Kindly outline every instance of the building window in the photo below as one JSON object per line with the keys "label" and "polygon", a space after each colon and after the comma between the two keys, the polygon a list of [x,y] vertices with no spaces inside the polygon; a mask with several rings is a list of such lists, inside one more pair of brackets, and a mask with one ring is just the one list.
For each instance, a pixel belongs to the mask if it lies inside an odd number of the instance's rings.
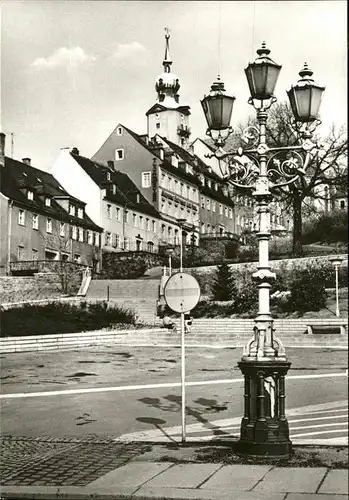
{"label": "building window", "polygon": [[119,149],[115,150],[115,160],[118,161],[124,159],[124,149]]}
{"label": "building window", "polygon": [[76,226],[72,226],[72,239],[76,240],[77,238],[77,228]]}
{"label": "building window", "polygon": [[340,200],[340,209],[345,209],[345,201],[344,200]]}
{"label": "building window", "polygon": [[214,212],[216,212],[216,202],[214,201],[211,202],[212,210]]}
{"label": "building window", "polygon": [[227,208],[225,205],[224,210],[225,217],[228,217],[228,206]]}
{"label": "building window", "polygon": [[109,218],[110,220],[111,216],[111,208],[112,208],[110,204],[107,204],[106,209],[107,214],[107,218]]}
{"label": "building window", "polygon": [[210,210],[211,206],[210,199],[207,198],[206,202],[206,206],[207,210]]}
{"label": "building window", "polygon": [[48,197],[46,197],[45,200],[45,205],[50,207],[51,205],[51,199]]}
{"label": "building window", "polygon": [[47,218],[46,221],[46,232],[48,233],[52,233],[52,220],[51,218]]}
{"label": "building window", "polygon": [[32,202],[33,198],[33,191],[29,190],[28,189],[27,196],[28,200],[31,200]]}
{"label": "building window", "polygon": [[154,251],[154,243],[152,241],[148,241],[150,242],[147,242],[147,251],[151,253],[155,252]]}
{"label": "building window", "polygon": [[160,123],[156,123],[156,128],[159,129],[160,129]]}
{"label": "building window", "polygon": [[128,223],[129,221],[129,213],[126,209],[124,215],[125,219],[125,223]]}
{"label": "building window", "polygon": [[147,188],[151,187],[151,172],[149,171],[147,172],[142,172],[142,188]]}
{"label": "building window", "polygon": [[105,237],[105,245],[107,246],[111,246],[112,243],[111,238],[111,234],[110,232],[106,232]]}
{"label": "building window", "polygon": [[115,196],[116,193],[116,186],[114,183],[112,186],[112,191]]}
{"label": "building window", "polygon": [[24,226],[25,224],[25,211],[21,209],[19,209],[18,216],[18,224]]}
{"label": "building window", "polygon": [[93,241],[93,235],[92,231],[88,230],[87,233],[87,243],[91,245],[92,245]]}
{"label": "building window", "polygon": [[121,211],[120,213],[120,208],[118,207],[116,207],[116,220],[119,221],[120,221],[120,215]]}
{"label": "building window", "polygon": [[229,208],[229,218],[232,219],[233,217],[233,213],[232,208]]}
{"label": "building window", "polygon": [[18,245],[17,253],[17,257],[18,261],[19,261],[23,260],[24,254],[24,246],[20,245]]}
{"label": "building window", "polygon": [[39,228],[39,219],[38,214],[33,214],[32,219],[32,228],[36,230],[40,229]]}
{"label": "building window", "polygon": [[64,222],[60,222],[60,229],[59,233],[61,237],[64,237],[65,235],[65,224]]}
{"label": "building window", "polygon": [[201,207],[204,208],[205,208],[205,200],[204,196],[201,196]]}
{"label": "building window", "polygon": [[75,207],[72,205],[70,205],[69,208],[69,215],[75,216]]}
{"label": "building window", "polygon": [[133,225],[135,228],[137,225],[137,216],[134,212],[132,217]]}
{"label": "building window", "polygon": [[83,218],[83,209],[82,208],[78,208],[78,216],[79,218]]}
{"label": "building window", "polygon": [[144,226],[144,220],[143,216],[139,216],[139,226],[142,230]]}
{"label": "building window", "polygon": [[79,226],[78,231],[78,238],[80,242],[83,242],[84,240],[84,233],[83,228],[80,228]]}
{"label": "building window", "polygon": [[147,217],[146,219],[146,230],[149,231],[150,231],[150,221]]}
{"label": "building window", "polygon": [[115,247],[118,248],[119,248],[120,244],[120,237],[117,233],[115,236]]}
{"label": "building window", "polygon": [[166,226],[163,224],[162,223],[161,232],[162,236],[166,236],[165,235]]}
{"label": "building window", "polygon": [[129,250],[129,238],[125,237],[124,240],[124,250],[127,251]]}
{"label": "building window", "polygon": [[74,262],[76,263],[80,263],[81,261],[81,255],[79,254],[74,254]]}
{"label": "building window", "polygon": [[38,250],[34,249],[32,249],[32,259],[33,261],[37,261],[38,259]]}
{"label": "building window", "polygon": [[121,136],[123,131],[122,127],[117,127],[117,135],[120,136]]}
{"label": "building window", "polygon": [[219,204],[219,214],[222,215],[223,215],[223,205],[221,204]]}
{"label": "building window", "polygon": [[111,179],[111,173],[109,172],[107,172],[107,180],[110,181]]}
{"label": "building window", "polygon": [[201,233],[203,234],[205,231],[205,226],[204,222],[201,222]]}
{"label": "building window", "polygon": [[152,223],[152,231],[155,232],[156,232],[156,221],[153,220]]}

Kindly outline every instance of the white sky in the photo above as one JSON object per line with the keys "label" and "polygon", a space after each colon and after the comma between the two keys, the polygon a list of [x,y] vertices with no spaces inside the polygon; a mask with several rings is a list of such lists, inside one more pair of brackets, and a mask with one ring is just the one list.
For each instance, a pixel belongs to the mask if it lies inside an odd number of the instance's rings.
{"label": "white sky", "polygon": [[170,51],[173,62],[172,71],[180,77],[180,104],[191,106],[192,139],[205,135],[206,125],[199,101],[210,88],[219,71],[227,87],[236,97],[232,121],[233,126],[253,112],[253,108],[247,104],[248,90],[244,69],[265,39],[274,61],[283,65],[276,90],[276,97],[282,101],[287,99],[286,92],[299,78],[298,73],[305,61],[314,72],[314,81],[326,86],[321,112],[323,134],[332,123],[347,124],[347,17],[345,1],[198,1],[17,1],[5,0],[2,5],[1,32],[1,95],[2,115],[1,130],[6,133],[6,155],[11,154],[10,133],[14,132],[14,155],[16,159],[31,157],[33,166],[48,170],[62,147],[78,147],[82,155],[92,156],[119,122],[139,133],[146,133],[146,112],[156,101],[155,80],[161,72],[164,53],[164,26],[171,28]]}

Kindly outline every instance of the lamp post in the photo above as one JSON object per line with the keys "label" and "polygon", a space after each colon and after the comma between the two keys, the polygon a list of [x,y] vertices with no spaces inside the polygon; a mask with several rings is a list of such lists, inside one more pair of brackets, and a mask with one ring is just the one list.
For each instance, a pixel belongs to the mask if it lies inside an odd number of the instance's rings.
{"label": "lamp post", "polygon": [[177,219],[177,223],[180,228],[180,272],[183,272],[183,225],[186,221],[187,220],[183,218],[181,219]]}
{"label": "lamp post", "polygon": [[266,126],[268,110],[276,100],[274,90],[281,67],[269,57],[270,51],[263,42],[262,46],[257,52],[258,56],[254,62],[249,64],[245,70],[251,96],[247,102],[253,106],[257,113],[258,126],[249,126],[243,133],[241,138],[244,146],[233,151],[225,152],[223,148],[228,136],[233,132],[230,122],[235,97],[227,95],[224,86],[220,79],[212,85],[210,93],[201,102],[208,125],[207,133],[214,141],[218,149],[207,157],[215,156],[219,161],[223,177],[234,186],[251,190],[256,202],[257,212],[259,216],[259,227],[257,232],[259,255],[257,270],[252,276],[258,288],[258,299],[259,307],[255,322],[253,336],[244,348],[239,366],[244,376],[244,413],[241,424],[240,438],[236,447],[237,452],[246,456],[285,457],[290,456],[292,444],[289,438],[289,430],[285,412],[285,377],[291,364],[287,359],[281,341],[274,336],[273,320],[270,310],[270,288],[276,277],[269,265],[270,215],[269,206],[273,191],[279,187],[294,183],[304,173],[309,162],[317,150],[317,146],[311,140],[315,128],[320,123],[317,116],[324,88],[315,84],[312,78],[312,71],[305,65],[300,73],[301,80],[287,92],[294,116],[294,126],[300,145],[289,147],[268,147],[266,140]]}
{"label": "lamp post", "polygon": [[169,278],[172,274],[172,255],[174,251],[174,250],[170,248],[167,252],[168,254],[169,271]]}
{"label": "lamp post", "polygon": [[336,289],[336,316],[339,317],[340,317],[339,305],[339,292],[338,273],[338,269],[343,259],[339,257],[333,257],[329,259],[331,261],[335,268]]}

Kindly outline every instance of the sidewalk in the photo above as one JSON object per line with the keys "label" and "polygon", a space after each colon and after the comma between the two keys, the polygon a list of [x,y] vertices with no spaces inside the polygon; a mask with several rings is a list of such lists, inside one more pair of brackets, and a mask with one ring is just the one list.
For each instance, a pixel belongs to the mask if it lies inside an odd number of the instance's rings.
{"label": "sidewalk", "polygon": [[[23,445],[23,438],[9,438],[11,451],[5,446],[4,458],[8,464],[7,473],[2,474],[1,498],[48,500],[54,499],[79,500],[87,499],[104,500],[156,500],[174,499],[182,500],[345,500],[348,495],[348,470],[325,467],[279,467],[272,464],[223,464],[216,455],[215,463],[193,461],[197,449],[193,443],[182,446],[152,444],[138,443],[120,444],[113,440],[68,438],[62,439],[46,438],[47,442],[33,438]],[[201,445],[201,454],[207,449]]]}

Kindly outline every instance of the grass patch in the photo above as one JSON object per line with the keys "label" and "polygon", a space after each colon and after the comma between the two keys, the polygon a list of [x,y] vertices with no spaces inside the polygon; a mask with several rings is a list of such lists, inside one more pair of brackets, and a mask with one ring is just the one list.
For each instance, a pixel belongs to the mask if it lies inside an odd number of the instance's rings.
{"label": "grass patch", "polygon": [[1,337],[57,334],[72,333],[97,330],[104,328],[113,328],[125,325],[133,325],[137,322],[134,312],[105,302],[90,304],[83,302],[77,304],[73,304],[57,302],[53,302],[44,305],[30,304],[19,307],[8,309],[1,312]]}

